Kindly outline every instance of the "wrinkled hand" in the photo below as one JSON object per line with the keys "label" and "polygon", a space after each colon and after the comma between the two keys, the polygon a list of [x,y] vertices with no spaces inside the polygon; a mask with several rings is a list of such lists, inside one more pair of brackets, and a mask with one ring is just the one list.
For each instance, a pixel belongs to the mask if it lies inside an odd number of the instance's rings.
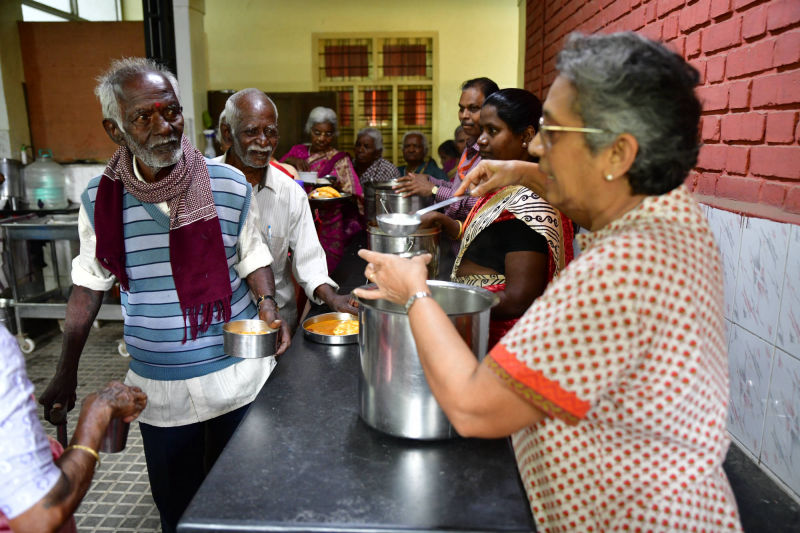
{"label": "wrinkled hand", "polygon": [[353,299],[349,294],[337,294],[328,304],[334,311],[347,313],[355,315],[358,315],[358,302]]}
{"label": "wrinkled hand", "polygon": [[66,413],[74,408],[76,401],[77,375],[56,374],[39,398],[39,402],[44,408],[44,418],[51,423],[57,425],[66,422]]}
{"label": "wrinkled hand", "polygon": [[259,318],[268,324],[269,327],[275,329],[280,329],[278,345],[275,355],[279,355],[285,352],[288,348],[291,342],[291,333],[288,324],[279,318],[279,315],[274,307],[269,307],[262,305],[259,311]]}
{"label": "wrinkled hand", "polygon": [[418,174],[410,173],[398,179],[398,185],[393,186],[393,190],[402,194],[406,197],[414,195],[427,196],[432,195],[433,184],[428,180],[429,176],[425,174]]}
{"label": "wrinkled hand", "polygon": [[283,162],[293,166],[299,171],[305,172],[310,170],[308,163],[304,159],[293,157],[287,157]]}
{"label": "wrinkled hand", "polygon": [[354,294],[358,297],[366,300],[385,299],[403,306],[410,296],[421,290],[427,290],[427,265],[433,257],[429,254],[418,255],[408,259],[391,254],[387,254],[361,249],[357,254],[368,262],[365,272],[365,277],[371,282],[377,284],[379,290],[354,289]]}
{"label": "wrinkled hand", "polygon": [[524,185],[535,192],[540,193],[547,176],[540,171],[537,163],[510,160],[483,160],[466,175],[454,195],[462,195],[480,196],[509,185]]}
{"label": "wrinkled hand", "polygon": [[100,402],[111,409],[111,418],[119,418],[128,423],[136,419],[141,412],[146,407],[147,401],[147,395],[138,387],[133,387],[127,386],[118,381],[112,381],[107,384],[105,388],[95,393],[90,394],[84,400],[84,404],[92,402]]}

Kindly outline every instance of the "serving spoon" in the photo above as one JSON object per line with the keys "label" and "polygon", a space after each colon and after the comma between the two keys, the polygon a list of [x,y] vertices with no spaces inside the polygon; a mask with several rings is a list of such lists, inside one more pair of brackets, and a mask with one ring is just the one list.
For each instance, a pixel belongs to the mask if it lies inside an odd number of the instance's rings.
{"label": "serving spoon", "polygon": [[381,230],[391,236],[406,236],[415,232],[421,224],[421,216],[425,214],[449,205],[463,198],[462,196],[454,196],[446,200],[421,209],[412,214],[402,213],[388,213],[377,215],[376,219]]}

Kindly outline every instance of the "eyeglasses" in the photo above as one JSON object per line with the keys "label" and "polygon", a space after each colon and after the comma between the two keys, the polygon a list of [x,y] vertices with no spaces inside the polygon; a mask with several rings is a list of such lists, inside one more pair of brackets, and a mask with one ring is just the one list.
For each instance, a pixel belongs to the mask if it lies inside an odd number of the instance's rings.
{"label": "eyeglasses", "polygon": [[323,132],[312,128],[311,133],[315,136],[323,136],[329,138],[333,137],[335,133],[331,131],[327,131]]}
{"label": "eyeglasses", "polygon": [[540,116],[539,123],[539,132],[545,149],[550,150],[552,147],[553,140],[550,134],[552,132],[571,132],[594,133],[603,133],[606,131],[604,130],[596,128],[582,127],[562,126],[548,125],[544,123],[544,118]]}

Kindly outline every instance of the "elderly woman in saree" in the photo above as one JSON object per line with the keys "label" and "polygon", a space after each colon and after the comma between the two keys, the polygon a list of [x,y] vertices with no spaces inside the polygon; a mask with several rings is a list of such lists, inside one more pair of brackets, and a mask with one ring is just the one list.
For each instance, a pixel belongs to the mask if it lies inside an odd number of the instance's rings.
{"label": "elderly woman in saree", "polygon": [[630,32],[607,35],[570,35],[557,59],[558,74],[549,89],[538,134],[528,148],[539,162],[484,160],[471,172],[457,192],[479,195],[513,184],[526,185],[590,232],[579,236],[583,252],[565,268],[498,344],[479,362],[427,289],[425,257],[410,259],[362,250],[368,278],[379,290],[356,290],[358,298],[383,298],[405,305],[420,360],[433,394],[459,433],[465,436],[492,437],[510,436],[538,531],[658,530],[663,531],[742,531],[736,502],[722,465],[730,441],[727,434],[728,368],[722,313],[721,259],[705,216],[682,182],[697,161],[700,103],[694,92],[700,74],[681,57],[662,45]]}
{"label": "elderly woman in saree", "polygon": [[320,242],[326,253],[328,269],[331,273],[338,264],[350,239],[363,228],[363,193],[358,177],[347,153],[338,150],[333,146],[337,131],[337,115],[332,109],[320,106],[315,108],[310,112],[305,128],[306,133],[310,135],[311,143],[294,145],[280,160],[296,167],[300,171],[312,171],[317,173],[318,177],[332,176],[336,179],[333,186],[341,192],[352,195],[351,199],[317,205],[313,209],[314,218]]}
{"label": "elderly woman in saree", "polygon": [[[525,187],[514,184],[493,192],[478,200],[463,223],[438,212],[425,215],[425,225],[438,224],[452,239],[461,239],[451,277],[451,281],[485,288],[498,294],[500,301],[491,311],[489,346],[496,344],[545,289],[548,283],[572,258],[572,223],[542,198]],[[527,148],[537,131],[542,108],[541,103],[535,95],[523,89],[510,88],[497,91],[485,99],[480,114],[481,133],[477,141],[482,159],[495,160],[532,160]]]}

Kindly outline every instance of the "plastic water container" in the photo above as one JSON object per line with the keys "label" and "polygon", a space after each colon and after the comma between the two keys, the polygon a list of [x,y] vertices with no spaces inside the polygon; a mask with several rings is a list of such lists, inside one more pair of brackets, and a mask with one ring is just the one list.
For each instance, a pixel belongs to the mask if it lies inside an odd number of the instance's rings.
{"label": "plastic water container", "polygon": [[23,168],[24,197],[29,209],[60,209],[68,206],[66,191],[66,174],[62,166],[55,162],[51,150],[39,150],[38,156],[34,162]]}

